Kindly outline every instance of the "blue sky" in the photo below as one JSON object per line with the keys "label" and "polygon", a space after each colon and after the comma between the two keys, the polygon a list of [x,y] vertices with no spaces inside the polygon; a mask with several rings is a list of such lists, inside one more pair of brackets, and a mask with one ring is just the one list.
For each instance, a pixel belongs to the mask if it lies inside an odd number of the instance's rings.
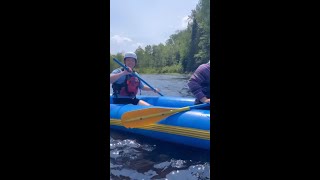
{"label": "blue sky", "polygon": [[111,54],[115,54],[119,52],[134,51],[140,44],[143,48],[147,45],[157,45],[160,43],[164,43],[173,34],[178,30],[186,29],[188,19],[186,18],[191,14],[191,10],[194,10],[199,0],[110,0],[110,50]]}

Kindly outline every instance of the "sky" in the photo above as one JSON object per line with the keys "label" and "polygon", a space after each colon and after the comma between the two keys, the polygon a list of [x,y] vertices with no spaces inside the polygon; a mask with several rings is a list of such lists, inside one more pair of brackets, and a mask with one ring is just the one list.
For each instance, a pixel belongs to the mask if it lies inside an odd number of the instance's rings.
{"label": "sky", "polygon": [[110,0],[110,50],[111,54],[121,53],[131,51],[135,51],[139,45],[143,48],[147,45],[157,45],[161,43],[165,43],[169,39],[170,35],[175,34],[179,30],[187,29],[188,18],[191,14],[191,11],[195,9],[199,1],[200,0]]}

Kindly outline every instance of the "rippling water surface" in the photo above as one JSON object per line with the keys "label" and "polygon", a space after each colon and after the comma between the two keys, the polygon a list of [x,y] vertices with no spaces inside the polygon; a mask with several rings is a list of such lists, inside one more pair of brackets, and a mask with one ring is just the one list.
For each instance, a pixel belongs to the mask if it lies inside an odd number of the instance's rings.
{"label": "rippling water surface", "polygon": [[[125,179],[148,180],[146,179],[172,180],[176,180],[180,179],[185,180],[210,179],[210,152],[194,148],[163,142],[149,138],[129,133],[119,131],[111,130],[110,135],[110,179],[116,180]],[[142,73],[141,78],[155,88],[159,88],[161,93],[165,96],[192,97],[186,85],[187,81],[187,77],[184,75],[143,75]],[[158,95],[151,92],[142,91],[140,95]],[[112,92],[110,84],[110,92]]]}

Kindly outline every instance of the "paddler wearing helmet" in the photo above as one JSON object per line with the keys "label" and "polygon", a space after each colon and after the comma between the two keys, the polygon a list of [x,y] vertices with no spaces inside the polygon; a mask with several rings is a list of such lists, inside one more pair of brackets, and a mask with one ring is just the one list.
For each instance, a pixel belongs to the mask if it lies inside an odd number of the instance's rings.
{"label": "paddler wearing helmet", "polygon": [[[134,73],[138,75],[139,75],[134,69],[138,61],[137,55],[133,52],[128,52],[124,54],[124,64],[128,67],[129,71],[123,68],[118,68],[112,71],[110,75],[110,83],[112,84],[113,94],[113,103],[116,104],[126,104],[143,105],[150,106],[150,104],[144,101],[137,98],[136,96],[139,90],[151,91],[156,92],[149,87],[143,84],[138,78],[131,74]],[[159,89],[155,88],[158,92],[159,92]]]}

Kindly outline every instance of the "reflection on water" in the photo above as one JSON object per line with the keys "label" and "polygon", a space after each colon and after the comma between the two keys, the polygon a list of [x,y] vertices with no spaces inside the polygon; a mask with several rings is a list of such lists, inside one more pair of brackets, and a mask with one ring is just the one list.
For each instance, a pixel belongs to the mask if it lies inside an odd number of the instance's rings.
{"label": "reflection on water", "polygon": [[[142,180],[152,179],[167,180],[178,180],[182,179],[187,180],[210,179],[210,152],[189,147],[181,146],[169,143],[160,142],[156,140],[128,133],[111,130],[110,135],[110,179],[115,180],[131,179]],[[164,96],[193,97],[191,93],[189,92],[186,84],[188,79],[185,75],[143,75],[142,73],[141,78],[155,88],[159,88]],[[149,95],[153,96],[158,95],[151,92],[142,91],[141,95]],[[112,94],[111,86],[110,84],[110,91]]]}

